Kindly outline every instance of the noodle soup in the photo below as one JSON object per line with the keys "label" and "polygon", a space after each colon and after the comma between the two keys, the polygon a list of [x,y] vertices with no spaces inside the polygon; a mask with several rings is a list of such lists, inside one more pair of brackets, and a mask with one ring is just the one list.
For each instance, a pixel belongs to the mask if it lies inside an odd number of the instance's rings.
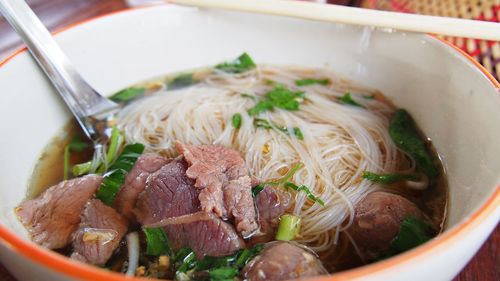
{"label": "noodle soup", "polygon": [[[212,67],[171,75],[136,85],[115,94],[110,98],[127,106],[119,114],[119,121],[105,151],[93,155],[87,144],[70,133],[64,150],[49,151],[50,159],[67,159],[65,170],[50,171],[41,161],[33,186],[33,191],[48,188],[47,184],[69,179],[41,194],[45,201],[65,185],[79,179],[92,190],[82,202],[73,229],[62,246],[54,246],[43,239],[36,240],[36,230],[31,229],[36,242],[59,251],[75,259],[132,275],[182,280],[219,279],[283,280],[336,272],[389,257],[424,243],[442,231],[445,219],[447,194],[445,173],[436,153],[406,111],[397,108],[379,92],[351,84],[338,78],[331,69],[256,65],[246,53],[234,60]],[[33,227],[24,210],[39,206],[35,199],[19,206],[18,215],[27,228]],[[94,213],[116,219],[117,223],[103,224],[91,220]],[[94,257],[89,248],[102,250],[108,253],[106,257]],[[268,266],[270,260],[279,262],[279,269]],[[302,273],[301,266],[311,269]],[[217,241],[212,248],[209,241]],[[213,235],[208,237],[199,230]]]}

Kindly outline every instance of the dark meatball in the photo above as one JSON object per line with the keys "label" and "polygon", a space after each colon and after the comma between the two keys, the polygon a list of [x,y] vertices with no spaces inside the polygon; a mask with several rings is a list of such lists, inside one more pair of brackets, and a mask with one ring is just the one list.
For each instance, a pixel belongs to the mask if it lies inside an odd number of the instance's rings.
{"label": "dark meatball", "polygon": [[270,281],[287,280],[299,278],[315,276],[327,273],[319,260],[313,252],[295,244],[286,242],[272,242],[269,246],[264,249],[259,256],[255,257],[243,270],[245,278],[250,281],[266,280]]}
{"label": "dark meatball", "polygon": [[389,249],[391,241],[396,237],[399,232],[401,223],[406,217],[411,216],[422,220],[423,215],[419,208],[413,203],[404,197],[394,194],[386,192],[373,192],[367,196],[356,206],[355,213],[355,217],[352,225],[348,231],[358,246],[364,253],[366,257],[371,259],[377,257],[377,255]]}

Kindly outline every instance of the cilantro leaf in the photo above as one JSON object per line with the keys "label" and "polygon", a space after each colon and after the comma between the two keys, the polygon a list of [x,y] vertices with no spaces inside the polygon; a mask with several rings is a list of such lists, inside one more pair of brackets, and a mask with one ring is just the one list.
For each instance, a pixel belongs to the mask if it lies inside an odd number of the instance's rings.
{"label": "cilantro leaf", "polygon": [[339,100],[341,103],[354,106],[363,107],[363,106],[354,100],[352,98],[350,93],[348,92],[346,92],[343,96],[339,98]]}
{"label": "cilantro leaf", "polygon": [[268,100],[261,100],[253,107],[248,110],[249,115],[254,116],[266,111],[275,109],[274,108],[274,106],[272,102]]}
{"label": "cilantro leaf", "polygon": [[411,216],[408,216],[402,221],[398,235],[392,240],[391,244],[391,248],[399,252],[403,252],[418,246],[426,242],[433,237],[428,233],[432,233],[432,228],[430,225],[423,221]]}
{"label": "cilantro leaf", "polygon": [[255,68],[256,66],[252,59],[247,53],[244,53],[234,60],[229,62],[226,62],[216,65],[215,68],[229,73],[241,73]]}
{"label": "cilantro leaf", "polygon": [[128,88],[123,90],[116,93],[110,97],[111,100],[117,102],[126,102],[139,97],[143,95],[144,94],[146,89],[145,88],[141,88],[131,87],[133,88]]}
{"label": "cilantro leaf", "polygon": [[398,109],[391,120],[389,127],[389,133],[394,143],[415,161],[417,169],[431,178],[438,176],[439,172],[430,153],[429,153],[423,140],[419,134],[414,122],[409,113],[403,109]]}
{"label": "cilantro leaf", "polygon": [[191,85],[197,83],[197,81],[193,79],[193,74],[191,73],[185,73],[177,76],[172,79],[167,85],[167,89],[171,90],[186,87]]}
{"label": "cilantro leaf", "polygon": [[232,117],[232,126],[237,129],[239,129],[241,127],[242,121],[242,117],[240,113],[235,113]]}
{"label": "cilantro leaf", "polygon": [[377,174],[372,172],[366,171],[364,171],[362,175],[363,178],[373,182],[375,183],[390,184],[401,181],[409,180],[412,181],[416,181],[420,180],[420,175],[416,174]]}
{"label": "cilantro leaf", "polygon": [[304,138],[302,131],[299,129],[301,128],[295,127],[293,129],[294,135],[298,138],[296,139],[303,140]]}
{"label": "cilantro leaf", "polygon": [[296,99],[304,97],[304,92],[296,91],[298,92],[291,91],[280,85],[274,87],[274,89],[266,93],[266,97],[270,100],[273,106],[284,109],[292,111],[297,111],[299,108],[299,103]]}
{"label": "cilantro leaf", "polygon": [[325,85],[329,84],[330,80],[328,79],[319,79],[308,78],[304,79],[296,80],[295,83],[296,86],[306,86],[316,84]]}

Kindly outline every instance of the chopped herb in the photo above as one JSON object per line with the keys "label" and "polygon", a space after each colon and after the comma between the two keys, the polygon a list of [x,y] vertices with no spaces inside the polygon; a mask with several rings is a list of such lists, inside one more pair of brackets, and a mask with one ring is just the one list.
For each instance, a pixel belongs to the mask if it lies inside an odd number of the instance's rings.
{"label": "chopped herb", "polygon": [[232,267],[220,267],[220,268],[209,270],[210,279],[213,281],[223,281],[232,280],[238,275],[238,271],[236,268]]}
{"label": "chopped herb", "polygon": [[232,126],[237,129],[239,129],[241,127],[242,121],[242,115],[239,113],[235,113],[232,117]]}
{"label": "chopped herb", "polygon": [[302,131],[299,129],[301,128],[295,127],[293,129],[294,135],[298,138],[296,139],[303,140],[304,138]]}
{"label": "chopped herb", "polygon": [[253,107],[248,110],[249,115],[254,116],[266,111],[273,110],[274,108],[274,106],[272,102],[268,100],[264,100],[260,101]]}
{"label": "chopped herb", "polygon": [[264,246],[263,244],[258,244],[253,247],[254,248],[248,249],[244,249],[239,255],[234,265],[238,267],[238,268],[242,268],[251,260],[256,256],[263,250]]}
{"label": "chopped herb", "polygon": [[305,78],[307,79],[303,79],[297,80],[295,81],[295,85],[300,86],[305,86],[315,84],[325,85],[329,84],[330,80],[328,79],[321,79]]}
{"label": "chopped herb", "polygon": [[292,167],[285,175],[284,177],[276,181],[264,182],[252,188],[252,193],[254,198],[255,197],[268,185],[274,186],[278,186],[283,184],[289,181],[298,170],[303,167],[303,163],[299,162],[292,166]]}
{"label": "chopped herb", "polygon": [[243,93],[239,94],[243,97],[253,99],[251,100],[255,100],[257,97],[253,95],[245,93]]}
{"label": "chopped herb", "polygon": [[87,148],[88,148],[89,144],[80,139],[78,136],[74,136],[71,140],[69,144],[65,147],[64,151],[63,160],[63,174],[64,180],[68,180],[69,176],[70,158],[71,152],[80,152]]}
{"label": "chopped herb", "polygon": [[80,176],[89,173],[92,167],[92,161],[88,161],[80,164],[74,165],[72,169],[72,174],[75,176]]}
{"label": "chopped herb", "polygon": [[363,107],[362,105],[357,102],[353,99],[352,98],[350,93],[348,92],[346,92],[343,96],[339,98],[339,100],[341,103],[354,106]]}
{"label": "chopped herb", "polygon": [[276,84],[276,82],[272,80],[268,79],[265,79],[265,84],[268,85],[272,86]]}
{"label": "chopped herb", "polygon": [[299,232],[301,219],[299,216],[297,216],[289,214],[285,214],[280,217],[280,220],[278,228],[275,239],[281,241],[290,241],[294,239]]}
{"label": "chopped herb", "polygon": [[110,172],[105,175],[102,183],[96,194],[96,197],[108,205],[111,205],[116,195],[120,189],[124,182],[127,174],[132,168],[138,158],[144,150],[144,145],[137,143],[125,146],[121,154],[117,159],[111,166],[109,170]]}
{"label": "chopped herb", "polygon": [[[253,123],[256,128],[273,129],[275,129],[286,134],[290,134],[289,128],[286,127],[275,123],[273,122],[269,122],[268,120],[260,118],[255,118]],[[299,140],[303,140],[304,138],[302,131],[297,127],[293,127],[292,129],[294,134]]]}
{"label": "chopped herb", "polygon": [[174,258],[174,261],[177,265],[178,263],[177,272],[181,272],[184,273],[188,270],[191,269],[196,266],[196,258],[195,254],[190,248],[186,248],[184,247],[179,250],[176,254]]}
{"label": "chopped herb", "polygon": [[197,81],[193,79],[193,74],[191,73],[184,73],[186,74],[181,74],[172,79],[167,85],[167,89],[171,90],[186,87],[194,84],[198,82]]}
{"label": "chopped herb", "polygon": [[215,68],[229,73],[241,73],[255,68],[257,66],[256,65],[252,59],[247,53],[244,53],[234,60],[229,62],[226,62],[216,65]]}
{"label": "chopped herb", "polygon": [[111,96],[110,99],[116,102],[126,102],[134,99],[143,95],[146,89],[145,88],[141,88],[131,87],[133,88],[128,88],[118,92]]}
{"label": "chopped herb", "polygon": [[389,124],[389,134],[396,145],[415,161],[416,168],[431,178],[438,176],[439,172],[437,167],[435,166],[433,158],[426,148],[426,146],[419,134],[412,118],[407,111],[403,109],[398,109]]}
{"label": "chopped herb", "polygon": [[292,91],[287,89],[281,85],[276,85],[274,89],[266,93],[266,97],[272,102],[273,106],[291,111],[295,111],[299,109],[299,103],[296,99],[304,97],[304,92],[298,91]]}
{"label": "chopped herb", "polygon": [[105,172],[106,168],[112,163],[117,156],[119,150],[124,139],[116,126],[115,125],[112,129],[111,135],[109,143],[108,150],[106,154],[106,164],[101,166],[98,170],[99,174]]}
{"label": "chopped herb", "polygon": [[259,101],[256,105],[248,110],[250,116],[257,115],[263,112],[267,111],[272,110],[276,107],[291,111],[295,111],[299,110],[299,100],[304,98],[304,92],[298,91],[292,91],[287,89],[281,85],[277,85],[270,91],[266,93],[263,99]]}
{"label": "chopped herb", "polygon": [[290,188],[298,192],[304,191],[309,199],[315,202],[316,202],[322,206],[326,205],[325,204],[324,201],[314,195],[306,185],[304,185],[298,186],[290,182],[287,182],[283,184],[286,189]]}
{"label": "chopped herb", "polygon": [[197,271],[204,270],[208,270],[210,269],[222,267],[229,266],[234,262],[235,262],[238,257],[239,253],[240,254],[240,250],[232,255],[221,257],[205,256],[202,260],[198,261],[196,265],[196,269]]}
{"label": "chopped herb", "polygon": [[142,229],[146,236],[146,242],[147,246],[146,253],[148,255],[158,256],[163,255],[167,255],[171,256],[173,253],[167,236],[165,232],[162,228],[144,228]]}
{"label": "chopped herb", "polygon": [[260,184],[252,188],[252,194],[254,198],[265,188],[265,184]]}
{"label": "chopped herb", "polygon": [[376,183],[387,184],[391,184],[396,182],[409,180],[412,181],[419,181],[421,177],[420,176],[419,174],[377,174],[372,172],[366,171],[364,171],[362,175],[363,178],[371,181]]}
{"label": "chopped herb", "polygon": [[270,124],[270,122],[264,119],[259,118],[255,118],[254,121],[254,126],[258,128],[271,129],[274,127]]}
{"label": "chopped herb", "polygon": [[364,95],[363,98],[368,99],[374,99],[375,97],[375,95],[373,94],[371,95]]}
{"label": "chopped herb", "polygon": [[420,245],[426,242],[432,238],[434,230],[430,225],[425,222],[421,220],[411,216],[406,216],[403,220],[400,226],[399,232],[395,238],[391,241],[390,248],[386,251],[380,254],[375,260],[382,260],[393,256],[411,249]]}
{"label": "chopped herb", "polygon": [[391,244],[391,248],[399,252],[403,252],[418,246],[426,242],[433,237],[429,234],[433,231],[431,226],[425,222],[414,217],[408,216],[402,221],[398,235],[392,240]]}

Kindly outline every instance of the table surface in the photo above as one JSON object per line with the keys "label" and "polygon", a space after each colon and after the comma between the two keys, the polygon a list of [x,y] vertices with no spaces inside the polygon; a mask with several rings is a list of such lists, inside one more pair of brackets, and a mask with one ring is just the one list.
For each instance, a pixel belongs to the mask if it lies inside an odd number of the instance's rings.
{"label": "table surface", "polygon": [[[76,1],[72,0],[29,0],[27,1],[50,30],[55,30],[79,21],[126,8],[124,1],[118,0],[80,0]],[[453,281],[500,281],[500,250],[497,248],[500,244],[500,227],[498,226],[479,251],[459,275]],[[11,31],[10,27],[0,16],[0,59],[4,58],[15,49],[21,45],[19,37]],[[15,278],[11,276],[5,268],[0,263],[0,281],[15,281]]]}

